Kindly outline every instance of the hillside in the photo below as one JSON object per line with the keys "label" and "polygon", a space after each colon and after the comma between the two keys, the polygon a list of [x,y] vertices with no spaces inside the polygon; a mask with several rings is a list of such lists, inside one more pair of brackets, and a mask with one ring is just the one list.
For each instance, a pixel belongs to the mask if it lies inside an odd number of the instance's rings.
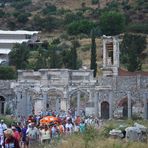
{"label": "hillside", "polygon": [[[89,67],[90,63],[90,47],[91,43],[90,36],[90,32],[86,33],[80,31],[78,34],[70,34],[68,28],[72,23],[83,20],[87,20],[90,25],[95,25],[97,29],[98,37],[99,38],[100,33],[100,29],[98,24],[100,23],[100,17],[104,12],[109,11],[114,11],[122,13],[125,17],[126,21],[126,25],[125,32],[141,33],[148,34],[148,26],[147,22],[148,18],[148,2],[145,0],[24,0],[0,0],[1,7],[0,8],[0,29],[7,30],[24,30],[22,29],[31,30],[37,30],[41,31],[40,38],[42,41],[46,41],[50,43],[55,39],[59,38],[62,45],[63,44],[69,44],[70,41],[77,38],[80,43],[80,47],[78,49],[78,56],[82,61],[85,66]],[[102,44],[100,39],[96,40],[97,48],[97,63],[101,64],[101,55]],[[148,67],[147,65],[148,61],[146,57],[143,66],[147,71]],[[148,53],[148,49],[145,49],[146,53]]]}

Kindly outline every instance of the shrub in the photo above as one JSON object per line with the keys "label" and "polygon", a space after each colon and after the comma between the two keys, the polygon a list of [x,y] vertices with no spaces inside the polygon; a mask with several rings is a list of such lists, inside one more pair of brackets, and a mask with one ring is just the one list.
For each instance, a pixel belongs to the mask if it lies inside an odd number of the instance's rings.
{"label": "shrub", "polygon": [[69,24],[75,21],[79,21],[83,19],[84,19],[84,17],[81,12],[76,12],[78,13],[68,13],[65,15],[64,22],[65,24]]}
{"label": "shrub", "polygon": [[127,26],[126,31],[130,32],[139,33],[143,33],[147,34],[148,32],[148,24],[129,24],[131,25]]}
{"label": "shrub", "polygon": [[26,23],[28,21],[28,17],[32,14],[28,13],[24,13],[17,16],[17,18],[18,22],[22,23]]}
{"label": "shrub", "polygon": [[87,127],[83,135],[83,139],[85,143],[85,148],[89,148],[89,142],[93,140],[97,137],[98,134],[96,129],[94,127],[88,126],[90,127]]}
{"label": "shrub", "polygon": [[98,4],[99,0],[91,0],[91,3],[94,4]]}
{"label": "shrub", "polygon": [[100,133],[101,136],[105,137],[109,137],[109,133],[112,129],[116,128],[116,125],[115,124],[111,122],[111,123],[106,124],[101,130]]}
{"label": "shrub", "polygon": [[32,2],[32,0],[18,0],[20,1],[16,1],[12,2],[11,6],[12,4],[12,8],[13,7],[17,9],[21,9],[26,6],[30,5]]}
{"label": "shrub", "polygon": [[4,11],[0,9],[0,18],[4,17],[5,13]]}
{"label": "shrub", "polygon": [[16,77],[16,71],[13,67],[7,66],[0,66],[0,79],[3,80],[9,80],[17,78]]}
{"label": "shrub", "polygon": [[45,15],[54,14],[55,13],[57,9],[55,5],[49,4],[47,7],[42,10],[42,13]]}
{"label": "shrub", "polygon": [[15,122],[11,117],[7,116],[0,116],[0,120],[4,120],[4,123],[9,127]]}
{"label": "shrub", "polygon": [[71,35],[77,35],[81,33],[83,33],[89,35],[92,28],[94,28],[95,24],[94,23],[87,20],[81,20],[79,21],[75,21],[68,25],[68,27],[67,32]]}

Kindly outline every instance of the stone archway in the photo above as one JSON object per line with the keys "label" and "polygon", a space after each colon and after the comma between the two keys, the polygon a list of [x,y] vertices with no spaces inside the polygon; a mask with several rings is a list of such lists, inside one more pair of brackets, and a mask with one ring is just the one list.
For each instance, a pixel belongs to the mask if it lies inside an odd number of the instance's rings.
{"label": "stone archway", "polygon": [[69,106],[73,115],[80,115],[81,113],[85,114],[85,111],[86,105],[89,100],[89,94],[86,90],[80,89],[76,89],[72,91],[69,93]]}
{"label": "stone archway", "polygon": [[101,118],[105,119],[109,119],[109,103],[107,101],[103,101],[101,104]]}
{"label": "stone archway", "polygon": [[5,98],[2,96],[0,96],[0,114],[4,114],[5,112]]}
{"label": "stone archway", "polygon": [[46,109],[48,111],[56,111],[58,114],[62,108],[61,104],[61,100],[65,97],[62,96],[64,96],[62,92],[59,90],[55,89],[52,89],[48,90],[47,94]]}
{"label": "stone archway", "polygon": [[[122,117],[127,118],[128,116],[128,97],[125,97],[121,99],[118,104],[118,107],[122,107]],[[131,115],[132,113],[132,107],[134,103],[133,99],[131,102]]]}

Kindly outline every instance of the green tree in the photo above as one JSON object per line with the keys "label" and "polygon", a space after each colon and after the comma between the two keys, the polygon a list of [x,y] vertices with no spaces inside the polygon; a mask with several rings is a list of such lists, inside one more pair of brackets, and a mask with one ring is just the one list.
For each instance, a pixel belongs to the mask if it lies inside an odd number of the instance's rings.
{"label": "green tree", "polygon": [[118,12],[112,11],[108,12],[106,12],[102,13],[101,17],[100,18],[100,27],[103,34],[108,35],[116,35],[123,32],[125,25],[125,19],[124,15]]}
{"label": "green tree", "polygon": [[47,63],[48,55],[48,51],[47,50],[40,47],[36,50],[38,51],[36,64],[34,65],[36,65],[35,69],[37,70],[43,68],[47,68]]}
{"label": "green tree", "polygon": [[90,68],[94,70],[94,77],[96,77],[97,68],[96,57],[96,48],[95,35],[95,29],[92,29],[91,34],[91,42],[92,40],[91,47],[91,63]]}
{"label": "green tree", "polygon": [[79,45],[78,41],[74,40],[75,41],[72,41],[73,46],[71,50],[71,65],[72,63],[71,68],[72,69],[77,69],[77,50],[76,50]]}
{"label": "green tree", "polygon": [[9,64],[16,67],[16,69],[25,69],[27,68],[29,53],[29,48],[26,43],[21,43],[23,44],[15,44],[15,45],[12,50],[9,54]]}
{"label": "green tree", "polygon": [[89,35],[91,30],[95,25],[93,22],[86,20],[81,20],[79,21],[74,21],[68,25],[68,30],[67,30],[70,35],[76,35],[82,33]]}
{"label": "green tree", "polygon": [[141,70],[142,64],[142,59],[144,59],[145,55],[144,56],[143,52],[146,47],[146,37],[141,35],[127,34],[125,34],[122,42],[121,45],[120,49],[121,53],[120,58],[121,62],[128,70],[129,71],[133,72],[136,71]]}
{"label": "green tree", "polygon": [[62,62],[62,58],[58,48],[56,45],[51,45],[49,51],[50,49],[49,54],[50,55],[49,62],[50,68],[61,68],[63,63]]}

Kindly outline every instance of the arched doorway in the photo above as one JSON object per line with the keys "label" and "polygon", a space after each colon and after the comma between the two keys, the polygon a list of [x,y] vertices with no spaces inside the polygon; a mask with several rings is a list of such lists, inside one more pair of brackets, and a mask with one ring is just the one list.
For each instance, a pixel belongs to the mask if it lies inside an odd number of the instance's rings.
{"label": "arched doorway", "polygon": [[122,113],[123,117],[127,117],[128,115],[128,107],[127,102],[126,100],[123,104],[123,112]]}
{"label": "arched doorway", "polygon": [[101,104],[101,118],[106,119],[110,118],[109,117],[109,103],[107,101],[103,101]]}
{"label": "arched doorway", "polygon": [[63,93],[61,91],[54,89],[50,89],[49,91],[48,89],[47,97],[46,106],[46,110],[48,111],[57,112],[55,113],[60,113],[61,109],[61,101],[63,97]]}
{"label": "arched doorway", "polygon": [[[129,98],[125,97],[119,101],[118,106],[118,107],[122,107],[122,116],[123,118],[127,118],[128,116],[128,99]],[[132,99],[131,101],[131,115],[132,113],[132,107],[134,103]]]}
{"label": "arched doorway", "polygon": [[0,96],[0,114],[4,114],[4,111],[5,99],[3,96]]}
{"label": "arched doorway", "polygon": [[89,99],[89,95],[88,95],[87,91],[86,91],[82,89],[83,90],[76,90],[78,89],[75,90],[71,92],[70,91],[69,98],[70,98],[69,103],[69,107],[71,111],[71,114],[74,115],[85,115],[85,113],[86,105]]}

